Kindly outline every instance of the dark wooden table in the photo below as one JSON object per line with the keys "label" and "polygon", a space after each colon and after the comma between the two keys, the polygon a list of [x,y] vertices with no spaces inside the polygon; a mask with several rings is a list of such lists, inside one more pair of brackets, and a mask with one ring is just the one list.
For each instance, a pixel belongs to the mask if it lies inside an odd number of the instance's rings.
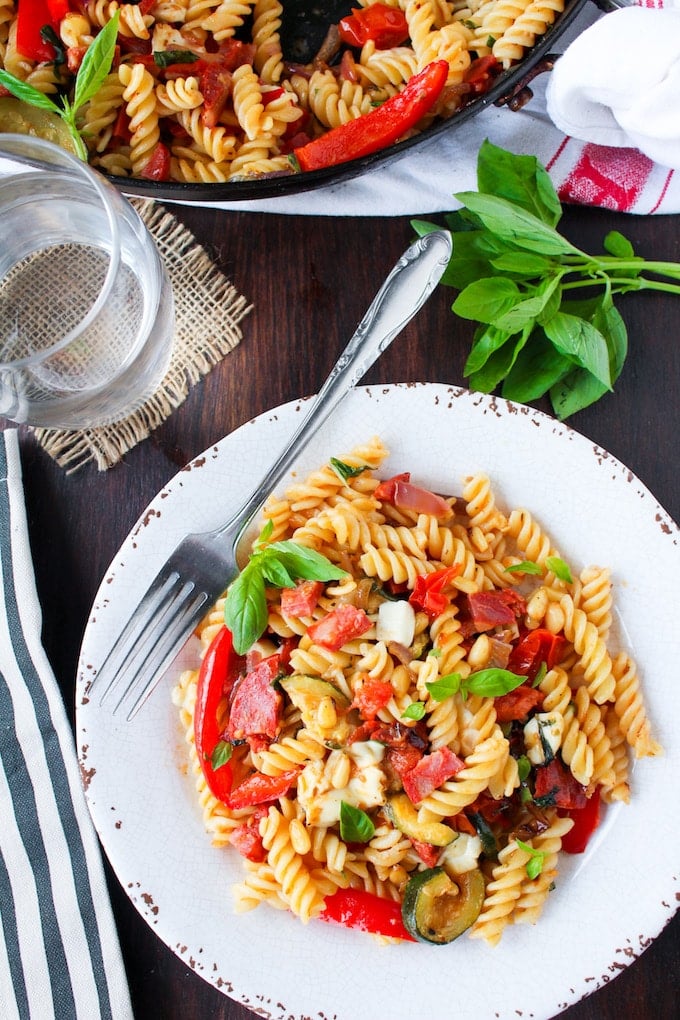
{"label": "dark wooden table", "polygon": [[[102,475],[90,466],[69,477],[40,450],[27,430],[22,430],[22,452],[31,540],[44,619],[44,642],[68,705],[72,706],[78,651],[92,601],[110,560],[148,502],[181,466],[225,434],[265,409],[318,389],[388,271],[412,238],[408,219],[305,218],[177,207],[173,208],[254,307],[243,323],[243,340],[154,435],[131,452],[119,466]],[[629,295],[618,302],[630,332],[631,351],[616,392],[570,420],[573,426],[623,461],[642,479],[675,520],[680,520],[680,476],[677,441],[680,430],[680,299],[661,294]],[[158,940],[111,876],[111,891],[137,1019],[244,1020],[254,1015],[203,981]],[[571,1020],[663,1020],[677,1016],[680,1000],[680,917],[676,917],[654,943],[624,972],[611,971],[611,982],[563,1014]],[[456,320],[450,310],[452,295],[440,287],[419,315],[366,377],[366,382],[429,381],[463,384],[463,366],[471,335],[471,324]],[[563,229],[582,248],[597,251],[606,232],[615,227],[628,235],[641,254],[680,261],[680,217],[635,218],[596,210],[570,209],[564,214]],[[540,937],[535,959],[527,962],[527,980],[540,981]],[[655,839],[654,832],[645,832],[641,842]],[[612,889],[612,916],[616,910],[616,891]]]}

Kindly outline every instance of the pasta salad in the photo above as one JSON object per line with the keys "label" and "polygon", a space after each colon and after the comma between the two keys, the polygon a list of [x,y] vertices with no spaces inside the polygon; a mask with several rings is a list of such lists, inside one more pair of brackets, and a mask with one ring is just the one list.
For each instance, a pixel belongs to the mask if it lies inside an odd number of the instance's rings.
{"label": "pasta salad", "polygon": [[[565,0],[358,0],[351,13],[333,27],[315,60],[301,65],[286,58],[280,41],[284,5],[278,0],[144,0],[132,3],[101,0],[0,0],[0,68],[29,88],[53,100],[73,102],[74,84],[86,53],[104,26],[118,17],[116,52],[99,88],[77,112],[77,127],[91,163],[113,176],[193,183],[216,183],[303,171],[350,160],[419,132],[437,118],[447,118],[489,87],[500,71],[517,63],[562,13]],[[3,130],[36,131],[36,111],[24,120],[11,104],[26,99],[26,91],[9,89],[0,84],[0,124]],[[60,117],[42,110],[43,130]]]}
{"label": "pasta salad", "polygon": [[263,529],[246,567],[197,630],[203,650],[200,668],[181,673],[173,693],[188,747],[202,818],[214,845],[241,853],[244,875],[233,891],[237,912],[264,904],[295,913],[304,923],[318,917],[393,938],[446,944],[465,932],[494,946],[510,923],[536,923],[556,882],[564,853],[582,853],[607,804],[630,801],[630,759],[661,754],[646,714],[637,667],[628,652],[612,647],[612,579],[606,566],[588,566],[578,572],[561,558],[552,538],[526,508],[501,509],[485,473],[463,478],[459,499],[433,494],[407,472],[382,479],[377,473],[388,452],[376,437],[267,501]]}

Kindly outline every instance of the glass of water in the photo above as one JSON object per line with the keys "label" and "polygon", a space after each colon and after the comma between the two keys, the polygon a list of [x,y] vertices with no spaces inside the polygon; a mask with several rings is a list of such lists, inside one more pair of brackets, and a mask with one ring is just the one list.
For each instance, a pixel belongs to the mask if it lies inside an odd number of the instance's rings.
{"label": "glass of water", "polygon": [[174,319],[172,291],[159,252],[136,210],[101,174],[65,150],[36,137],[0,133],[0,415],[17,423],[76,429],[110,423],[132,414],[154,393],[167,369],[171,353]]}

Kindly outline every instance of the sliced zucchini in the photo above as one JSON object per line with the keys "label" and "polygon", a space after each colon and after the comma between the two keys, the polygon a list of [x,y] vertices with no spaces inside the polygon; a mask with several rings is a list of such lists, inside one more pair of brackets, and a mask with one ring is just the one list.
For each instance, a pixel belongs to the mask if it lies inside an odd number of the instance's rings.
{"label": "sliced zucchini", "polygon": [[402,906],[402,915],[405,927],[414,938],[428,943],[445,944],[454,940],[471,926],[480,914],[485,894],[484,877],[478,868],[456,876],[455,883],[440,866],[415,873],[406,885]]}
{"label": "sliced zucchini", "polygon": [[438,847],[444,847],[451,843],[456,835],[455,831],[445,824],[438,822],[431,822],[423,823],[418,821],[418,812],[405,793],[398,793],[389,797],[385,807],[385,811],[391,823],[408,837]]}
{"label": "sliced zucchini", "polygon": [[76,151],[73,139],[66,124],[58,114],[52,111],[34,107],[14,97],[1,97],[0,102],[0,133],[15,133],[35,136],[52,142],[73,153]]}

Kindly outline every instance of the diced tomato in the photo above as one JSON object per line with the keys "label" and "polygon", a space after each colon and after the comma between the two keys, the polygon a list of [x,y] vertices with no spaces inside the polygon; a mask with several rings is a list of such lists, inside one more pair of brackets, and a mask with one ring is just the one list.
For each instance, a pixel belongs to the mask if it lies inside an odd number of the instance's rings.
{"label": "diced tomato", "polygon": [[233,810],[269,803],[285,796],[296,781],[299,774],[300,769],[294,769],[282,773],[276,776],[267,776],[260,773],[253,773],[234,789],[230,793],[226,802],[229,808]]}
{"label": "diced tomato", "polygon": [[410,482],[410,472],[404,472],[382,482],[377,487],[374,493],[376,499],[394,506],[398,509],[430,515],[442,520],[452,517],[452,510],[448,503],[440,496]]}
{"label": "diced tomato", "polygon": [[236,687],[230,709],[229,720],[226,732],[227,739],[234,741],[252,737],[265,737],[273,740],[278,733],[283,707],[283,699],[281,693],[272,685],[281,672],[281,660],[278,652],[261,660],[253,669],[248,671]]}
{"label": "diced tomato", "polygon": [[357,48],[362,48],[367,41],[375,42],[376,49],[387,49],[401,45],[409,37],[409,29],[405,14],[400,10],[378,2],[363,9],[352,8],[352,13],[339,21],[339,32],[341,40],[348,45]]}
{"label": "diced tomato", "polygon": [[431,844],[409,837],[414,850],[420,859],[428,868],[435,867],[441,853],[441,847],[436,847]]}
{"label": "diced tomato", "polygon": [[165,181],[169,179],[170,175],[170,151],[164,143],[158,142],[155,146],[148,161],[145,163],[140,172],[140,177],[145,179],[157,181]]}
{"label": "diced tomato", "polygon": [[573,827],[562,839],[562,848],[565,852],[575,854],[584,852],[591,836],[600,823],[600,812],[601,806],[600,787],[597,786],[582,808],[575,808],[559,813],[565,814],[574,821]]}
{"label": "diced tomato", "polygon": [[497,58],[490,53],[472,60],[464,76],[464,80],[467,84],[472,86],[472,90],[476,94],[482,93],[488,90],[495,76],[500,72],[501,68]]}
{"label": "diced tomato", "polygon": [[481,591],[467,595],[467,605],[470,615],[469,627],[472,633],[479,633],[501,627],[505,627],[516,623],[517,618],[526,611],[526,601],[520,594],[511,589],[502,589],[490,591]]}
{"label": "diced tomato", "polygon": [[331,650],[338,650],[349,641],[360,636],[368,631],[372,625],[370,619],[364,611],[350,604],[340,604],[324,617],[310,626],[307,631],[308,638],[314,643]]}
{"label": "diced tomato", "polygon": [[443,591],[459,573],[461,568],[458,563],[426,575],[417,575],[413,590],[409,598],[409,603],[416,609],[420,609],[433,619],[440,615],[450,604],[450,596]]}
{"label": "diced tomato", "polygon": [[390,682],[376,678],[366,678],[359,688],[354,697],[352,707],[357,708],[363,720],[374,720],[378,712],[387,705],[394,695],[394,690]]}
{"label": "diced tomato", "polygon": [[281,607],[283,615],[301,618],[310,616],[318,603],[319,598],[324,588],[323,582],[312,580],[302,580],[293,588],[286,588],[281,591]]}
{"label": "diced tomato", "polygon": [[130,141],[131,137],[130,120],[124,105],[120,108],[112,129],[112,139],[127,145]]}
{"label": "diced tomato", "polygon": [[544,696],[542,692],[525,682],[511,691],[494,699],[494,705],[498,722],[506,722],[524,719],[530,711],[542,704]]}
{"label": "diced tomato", "polygon": [[407,795],[413,804],[420,803],[444,782],[464,768],[465,762],[446,746],[423,756],[413,768],[402,776],[402,784]]}
{"label": "diced tomato", "polygon": [[543,662],[548,670],[553,668],[558,662],[564,643],[563,636],[554,634],[542,627],[531,631],[524,632],[514,646],[509,658],[507,668],[511,671],[521,675],[526,675],[533,682]]}
{"label": "diced tomato", "polygon": [[199,88],[204,100],[201,115],[201,121],[204,126],[211,128],[215,127],[223,111],[232,90],[232,72],[219,64],[208,64],[199,76]]}
{"label": "diced tomato", "polygon": [[536,768],[534,782],[534,799],[539,801],[545,806],[553,806],[570,810],[584,808],[587,802],[586,792],[584,787],[580,785],[559,758],[555,757],[551,762]]}
{"label": "diced tomato", "polygon": [[338,890],[326,898],[320,920],[338,923],[344,926],[362,931],[410,941],[414,941],[403,925],[400,901],[383,898],[365,890],[349,888]]}
{"label": "diced tomato", "polygon": [[259,830],[260,821],[266,813],[266,808],[262,807],[257,809],[247,821],[235,827],[229,834],[229,841],[246,859],[258,863],[264,862],[267,855]]}

